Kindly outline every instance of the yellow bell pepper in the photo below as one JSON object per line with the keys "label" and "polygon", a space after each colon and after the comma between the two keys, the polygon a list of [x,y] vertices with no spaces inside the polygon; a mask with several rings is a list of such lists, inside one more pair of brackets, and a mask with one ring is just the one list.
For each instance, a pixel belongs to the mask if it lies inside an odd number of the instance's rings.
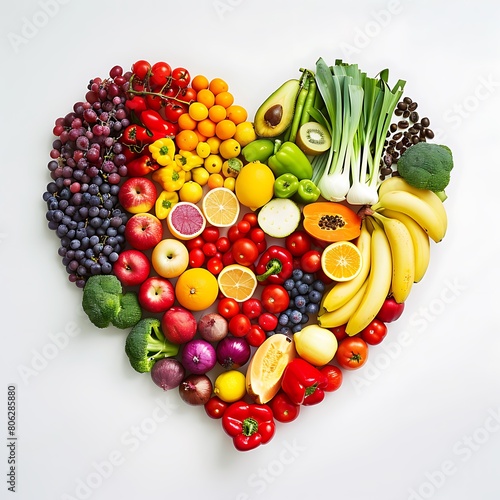
{"label": "yellow bell pepper", "polygon": [[169,137],[165,137],[157,140],[149,145],[149,150],[153,158],[159,165],[164,166],[168,165],[173,162],[174,157],[175,153],[175,144],[173,140]]}
{"label": "yellow bell pepper", "polygon": [[175,162],[178,167],[185,171],[189,171],[194,168],[202,166],[204,163],[204,159],[190,151],[183,150],[179,150],[179,154],[175,154]]}
{"label": "yellow bell pepper", "polygon": [[182,170],[178,171],[174,166],[165,166],[153,172],[152,179],[160,184],[165,191],[172,192],[177,191],[181,188],[185,181],[185,175],[186,173]]}
{"label": "yellow bell pepper", "polygon": [[161,220],[167,218],[168,214],[174,205],[179,202],[179,197],[177,192],[170,192],[163,190],[158,197],[155,203],[155,213],[157,218]]}

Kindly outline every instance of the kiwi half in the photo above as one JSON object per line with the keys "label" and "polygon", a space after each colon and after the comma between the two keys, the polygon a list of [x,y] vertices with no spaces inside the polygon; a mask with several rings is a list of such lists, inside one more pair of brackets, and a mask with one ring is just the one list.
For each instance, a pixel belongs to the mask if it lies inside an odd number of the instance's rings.
{"label": "kiwi half", "polygon": [[330,147],[331,143],[331,138],[329,132],[324,126],[317,122],[307,122],[299,128],[296,138],[296,144],[306,155],[315,156],[327,151]]}

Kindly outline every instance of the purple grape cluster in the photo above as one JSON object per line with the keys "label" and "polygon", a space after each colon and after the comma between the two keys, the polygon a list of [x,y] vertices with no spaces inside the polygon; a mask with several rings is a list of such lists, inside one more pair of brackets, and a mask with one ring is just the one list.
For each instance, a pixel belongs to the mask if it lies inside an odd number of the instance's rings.
{"label": "purple grape cluster", "polygon": [[127,175],[126,158],[120,138],[125,128],[130,124],[129,113],[125,103],[131,73],[124,73],[119,65],[111,69],[108,79],[95,78],[90,81],[84,100],[74,104],[73,111],[55,121],[53,132],[57,138],[53,141],[48,168],[51,178],[42,197],[47,205],[46,217],[49,229],[53,230],[60,239],[60,246],[58,252],[69,275],[69,280],[82,288],[88,277],[97,274],[109,274],[125,242],[124,229],[129,216],[118,203],[118,195],[122,178]]}

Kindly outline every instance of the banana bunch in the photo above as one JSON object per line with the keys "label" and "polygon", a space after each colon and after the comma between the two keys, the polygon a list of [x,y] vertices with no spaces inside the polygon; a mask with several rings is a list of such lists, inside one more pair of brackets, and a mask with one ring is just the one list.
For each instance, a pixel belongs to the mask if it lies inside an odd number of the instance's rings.
{"label": "banana bunch", "polygon": [[410,293],[412,286],[423,278],[428,268],[430,257],[430,239],[437,243],[444,238],[447,228],[447,215],[441,199],[432,191],[414,188],[400,177],[391,177],[383,181],[379,189],[379,201],[367,210],[361,226],[361,231],[356,243],[362,257],[361,271],[352,280],[337,283],[324,295],[318,317],[319,326],[330,328],[346,325],[346,333],[351,336],[361,332],[376,316],[388,295],[392,295],[395,300],[400,303],[404,302]]}

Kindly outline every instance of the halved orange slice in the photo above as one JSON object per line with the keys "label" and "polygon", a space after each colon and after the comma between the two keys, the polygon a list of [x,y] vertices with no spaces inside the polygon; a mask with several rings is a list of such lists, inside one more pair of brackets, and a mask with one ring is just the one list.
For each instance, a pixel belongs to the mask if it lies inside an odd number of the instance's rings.
{"label": "halved orange slice", "polygon": [[324,249],[321,258],[321,263],[324,273],[333,280],[339,282],[348,281],[356,277],[359,273],[361,269],[362,259],[361,251],[352,243],[348,241],[338,241],[330,244]]}
{"label": "halved orange slice", "polygon": [[225,296],[234,299],[238,302],[242,302],[252,297],[253,294],[257,286],[257,280],[253,271],[246,267],[238,264],[232,264],[223,268],[219,274],[217,279],[221,293]]}

